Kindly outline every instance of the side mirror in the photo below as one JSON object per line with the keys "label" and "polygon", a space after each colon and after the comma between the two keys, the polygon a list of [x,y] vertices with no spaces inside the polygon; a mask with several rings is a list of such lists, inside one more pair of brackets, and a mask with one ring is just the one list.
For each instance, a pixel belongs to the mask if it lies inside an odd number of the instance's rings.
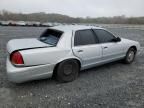
{"label": "side mirror", "polygon": [[119,37],[114,38],[112,41],[115,42],[120,42],[121,40],[121,38]]}
{"label": "side mirror", "polygon": [[117,42],[120,42],[122,40],[120,39],[122,38],[118,37],[116,38]]}

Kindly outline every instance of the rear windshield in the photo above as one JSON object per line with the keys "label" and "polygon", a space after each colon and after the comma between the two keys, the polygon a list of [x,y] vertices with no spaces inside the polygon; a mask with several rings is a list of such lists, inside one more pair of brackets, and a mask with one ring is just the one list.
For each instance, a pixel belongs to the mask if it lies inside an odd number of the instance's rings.
{"label": "rear windshield", "polygon": [[51,29],[47,29],[47,30],[43,32],[41,36],[39,38],[40,41],[45,43],[48,44],[55,46],[56,46],[60,38],[63,33],[62,31],[55,30]]}

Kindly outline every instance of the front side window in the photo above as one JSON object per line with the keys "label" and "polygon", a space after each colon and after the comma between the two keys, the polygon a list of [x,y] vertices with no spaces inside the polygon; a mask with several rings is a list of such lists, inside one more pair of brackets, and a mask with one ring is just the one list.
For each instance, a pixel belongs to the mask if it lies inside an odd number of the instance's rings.
{"label": "front side window", "polygon": [[96,39],[92,31],[90,30],[79,30],[81,31],[76,31],[75,33],[74,42],[74,46],[86,45],[95,44],[96,44]]}
{"label": "front side window", "polygon": [[48,44],[55,46],[56,46],[60,38],[63,33],[63,32],[51,29],[46,29],[48,30],[44,31],[44,34],[43,32],[39,39],[40,41],[45,43]]}
{"label": "front side window", "polygon": [[96,29],[94,29],[94,31],[96,34],[98,38],[100,43],[103,43],[112,42],[112,41],[115,37],[110,33],[104,30]]}

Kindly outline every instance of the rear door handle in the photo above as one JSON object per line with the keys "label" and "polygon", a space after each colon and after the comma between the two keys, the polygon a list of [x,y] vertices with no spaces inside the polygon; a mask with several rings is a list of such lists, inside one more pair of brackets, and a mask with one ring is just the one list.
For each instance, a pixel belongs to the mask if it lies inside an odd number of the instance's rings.
{"label": "rear door handle", "polygon": [[104,47],[103,48],[103,49],[107,49],[109,47],[106,46]]}
{"label": "rear door handle", "polygon": [[83,52],[83,50],[79,50],[76,52]]}

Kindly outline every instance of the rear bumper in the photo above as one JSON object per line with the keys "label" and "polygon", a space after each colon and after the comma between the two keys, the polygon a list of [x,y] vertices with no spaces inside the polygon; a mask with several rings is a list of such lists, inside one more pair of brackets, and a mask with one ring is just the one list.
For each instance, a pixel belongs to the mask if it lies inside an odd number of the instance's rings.
{"label": "rear bumper", "polygon": [[25,82],[30,80],[43,79],[52,77],[54,67],[55,66],[50,64],[44,65],[35,66],[29,67],[17,67],[13,66],[9,60],[10,59],[7,59],[7,63],[6,65],[8,80],[12,82],[19,83]]}

